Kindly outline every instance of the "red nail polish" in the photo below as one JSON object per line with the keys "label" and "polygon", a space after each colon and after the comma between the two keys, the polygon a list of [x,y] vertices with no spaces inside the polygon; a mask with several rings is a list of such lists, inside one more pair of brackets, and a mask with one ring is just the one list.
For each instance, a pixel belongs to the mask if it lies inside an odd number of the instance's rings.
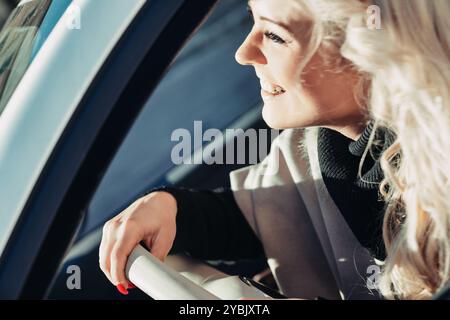
{"label": "red nail polish", "polygon": [[133,289],[137,287],[131,282],[128,282],[128,289]]}
{"label": "red nail polish", "polygon": [[122,284],[118,284],[116,287],[119,292],[124,295],[128,295],[128,292]]}

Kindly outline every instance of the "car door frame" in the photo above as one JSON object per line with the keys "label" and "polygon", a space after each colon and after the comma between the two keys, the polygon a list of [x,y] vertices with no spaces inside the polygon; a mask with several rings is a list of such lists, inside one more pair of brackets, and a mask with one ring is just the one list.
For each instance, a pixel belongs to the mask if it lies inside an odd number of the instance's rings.
{"label": "car door frame", "polygon": [[8,299],[38,299],[45,298],[61,263],[75,236],[89,202],[120,145],[157,84],[183,45],[212,9],[217,0],[196,1],[180,0],[167,1],[163,0],[153,0],[146,3],[135,18],[110,54],[86,92],[47,161],[24,207],[2,254],[0,262],[0,297]]}

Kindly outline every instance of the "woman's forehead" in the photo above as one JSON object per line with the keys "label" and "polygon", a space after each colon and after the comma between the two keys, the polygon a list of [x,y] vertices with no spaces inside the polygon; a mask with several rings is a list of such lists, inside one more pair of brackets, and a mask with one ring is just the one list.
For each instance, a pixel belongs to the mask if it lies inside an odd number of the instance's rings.
{"label": "woman's forehead", "polygon": [[277,17],[281,19],[303,19],[310,18],[310,12],[309,14],[307,3],[303,0],[249,0],[248,5],[255,11],[262,14],[269,15],[272,17]]}
{"label": "woman's forehead", "polygon": [[255,16],[266,18],[266,20],[270,20],[289,27],[294,31],[299,30],[307,23],[312,22],[312,17],[304,0],[249,0],[249,6],[252,10]]}

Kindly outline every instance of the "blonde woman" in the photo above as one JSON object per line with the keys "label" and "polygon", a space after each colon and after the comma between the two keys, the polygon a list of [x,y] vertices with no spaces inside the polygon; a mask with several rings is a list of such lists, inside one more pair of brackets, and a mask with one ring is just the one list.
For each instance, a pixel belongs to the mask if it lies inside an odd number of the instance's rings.
{"label": "blonde woman", "polygon": [[287,130],[274,141],[270,155],[260,164],[230,173],[232,190],[195,190],[164,188],[150,191],[105,225],[100,250],[100,265],[106,276],[124,294],[130,285],[123,274],[127,257],[136,244],[143,241],[155,256],[163,260],[169,252],[185,251],[198,258],[235,260],[265,256],[280,290],[289,297],[310,298],[318,296],[349,299],[372,298],[401,299],[429,299],[450,281],[450,144],[450,103],[449,98],[450,74],[450,19],[443,14],[450,12],[450,1],[444,0],[251,0],[248,5],[255,22],[252,30],[236,54],[238,63],[252,66],[261,81],[264,119],[270,127]]}

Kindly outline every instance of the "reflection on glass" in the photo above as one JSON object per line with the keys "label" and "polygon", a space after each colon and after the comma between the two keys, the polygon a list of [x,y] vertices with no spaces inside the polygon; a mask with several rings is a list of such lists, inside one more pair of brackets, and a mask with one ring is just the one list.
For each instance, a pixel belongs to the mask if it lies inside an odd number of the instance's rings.
{"label": "reflection on glass", "polygon": [[40,26],[50,5],[51,0],[32,0],[30,1],[24,1],[14,10],[4,28],[0,34],[0,114],[2,113],[8,101],[31,62],[34,44]]}

